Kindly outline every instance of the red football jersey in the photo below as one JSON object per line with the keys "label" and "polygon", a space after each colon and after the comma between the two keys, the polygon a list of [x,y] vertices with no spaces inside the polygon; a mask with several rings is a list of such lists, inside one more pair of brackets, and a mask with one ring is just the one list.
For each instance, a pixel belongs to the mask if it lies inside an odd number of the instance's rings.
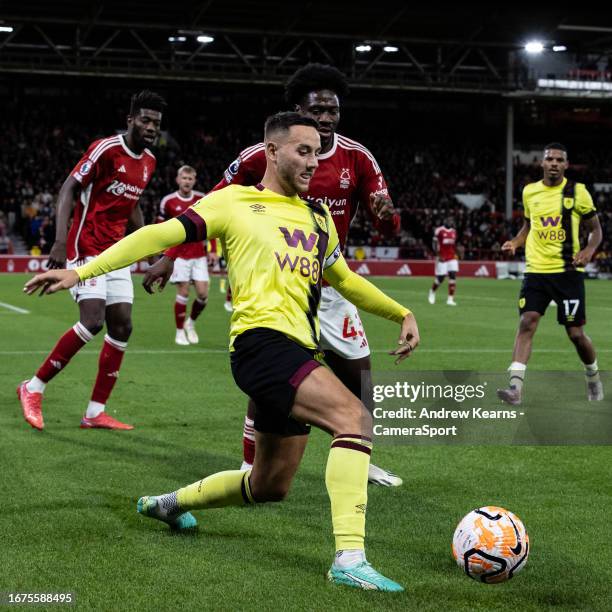
{"label": "red football jersey", "polygon": [[129,217],[152,176],[156,166],[155,156],[146,148],[139,156],[130,151],[124,141],[124,135],[118,135],[94,141],[70,174],[81,184],[81,193],[75,207],[73,219],[67,238],[67,258],[73,261],[84,257],[97,255],[124,237]]}
{"label": "red football jersey", "polygon": [[441,226],[435,229],[434,235],[438,242],[438,250],[439,258],[443,261],[448,261],[456,258],[456,252],[455,247],[457,234],[455,228],[448,228]]}
{"label": "red football jersey", "polygon": [[[192,191],[190,196],[186,197],[182,196],[178,190],[167,195],[161,200],[159,214],[160,220],[164,221],[178,216],[204,196],[204,194],[197,191]],[[194,259],[206,256],[205,242],[193,242],[187,243],[168,249],[164,254],[173,259],[179,258],[188,259]]]}
{"label": "red football jersey", "polygon": [[[305,197],[311,201],[326,204],[329,208],[337,229],[341,248],[345,246],[350,225],[359,205],[363,204],[373,218],[369,203],[370,194],[388,194],[386,182],[374,157],[364,146],[339,134],[335,134],[333,145],[329,152],[318,156],[319,165],[310,182],[309,190]],[[215,186],[214,191],[230,184],[251,185],[259,184],[264,175],[266,166],[265,149],[262,142],[242,151],[239,156],[227,169],[222,180]],[[395,235],[399,229],[400,221],[398,214],[391,219],[383,222],[375,218],[375,227],[387,235]]]}

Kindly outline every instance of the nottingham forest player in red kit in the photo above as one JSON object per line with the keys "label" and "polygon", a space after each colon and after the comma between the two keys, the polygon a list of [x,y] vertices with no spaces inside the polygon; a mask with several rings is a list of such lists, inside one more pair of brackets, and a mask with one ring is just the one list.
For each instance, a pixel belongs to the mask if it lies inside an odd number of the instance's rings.
{"label": "nottingham forest player in red kit", "polygon": [[[350,224],[359,206],[363,206],[373,215],[376,228],[386,235],[394,235],[399,230],[400,222],[399,216],[394,210],[381,169],[371,152],[358,142],[338,134],[336,130],[340,117],[340,101],[348,92],[346,77],[334,67],[320,64],[309,64],[296,72],[286,84],[286,100],[290,107],[302,115],[317,120],[322,151],[317,156],[318,166],[305,197],[311,202],[329,207],[339,238],[341,249],[345,247]],[[370,347],[356,307],[345,299],[332,287],[324,285],[318,313],[321,327],[321,348],[324,352],[326,362],[348,388],[367,405],[371,402],[371,373]],[[265,143],[259,143],[244,150],[225,172],[223,179],[214,189],[220,189],[232,184],[249,186],[258,184],[264,175],[266,164]],[[251,399],[245,420],[243,434],[243,468],[248,469],[253,462],[255,454],[255,404]],[[398,476],[371,463],[369,470],[369,482],[385,486],[398,486],[403,482]],[[149,270],[145,278],[145,288],[156,281],[156,270],[163,270],[165,258]],[[362,372],[364,377],[365,386],[362,394]]]}
{"label": "nottingham forest player in red kit", "polygon": [[454,220],[449,217],[444,220],[444,224],[434,230],[433,247],[436,258],[435,265],[435,279],[428,295],[428,300],[430,304],[435,304],[435,293],[444,280],[448,274],[448,290],[447,305],[454,306],[456,305],[454,298],[456,287],[456,277],[458,270],[458,262],[456,252],[457,233],[454,227]]}
{"label": "nottingham forest player in red kit", "polygon": [[[132,96],[130,111],[127,117],[127,132],[94,141],[60,188],[57,205],[56,238],[49,257],[48,268],[74,268],[92,259],[124,236],[127,228],[137,229],[144,224],[138,201],[155,171],[156,163],[154,155],[147,147],[154,143],[159,134],[165,101],[158,95],[148,90]],[[106,403],[116,382],[132,328],[131,321],[133,289],[129,267],[80,283],[70,291],[79,307],[79,321],[65,332],[32,378],[20,384],[17,391],[25,419],[34,428],[43,430],[42,400],[46,384],[65,368],[75,354],[106,326],[107,330],[99,359],[98,371],[90,401],[81,422],[81,428],[130,429],[134,428],[111,417],[105,410]],[[74,215],[68,232],[70,216],[74,208]]]}
{"label": "nottingham forest player in red kit", "polygon": [[[176,329],[175,344],[186,346],[199,343],[199,338],[195,328],[195,322],[206,306],[208,298],[209,278],[206,254],[206,247],[204,242],[196,242],[175,247],[166,252],[167,256],[175,260],[174,269],[170,282],[176,284],[177,292],[174,307]],[[178,169],[176,180],[178,190],[165,196],[160,202],[159,220],[164,221],[178,216],[204,196],[204,194],[193,189],[196,179],[196,171],[192,166],[184,165]],[[196,297],[192,305],[189,317],[185,317],[189,298],[189,288],[192,281],[196,292]]]}

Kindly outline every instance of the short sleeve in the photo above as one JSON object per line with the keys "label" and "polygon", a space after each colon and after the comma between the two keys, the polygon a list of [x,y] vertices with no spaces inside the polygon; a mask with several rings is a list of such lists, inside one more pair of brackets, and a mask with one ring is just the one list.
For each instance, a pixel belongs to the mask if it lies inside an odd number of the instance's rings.
{"label": "short sleeve", "polygon": [[101,146],[103,142],[99,140],[92,143],[87,150],[81,159],[72,170],[71,175],[74,178],[85,188],[92,183],[98,174],[101,162],[105,148]]}
{"label": "short sleeve", "polygon": [[213,191],[221,189],[232,184],[247,186],[257,185],[261,180],[265,172],[266,165],[265,150],[263,143],[244,149],[240,154],[228,167],[225,171],[221,180],[213,189]]}
{"label": "short sleeve", "polygon": [[213,238],[224,238],[233,208],[230,204],[234,193],[234,189],[226,189],[209,193],[176,218],[185,226],[186,236],[185,242],[196,242]]}
{"label": "short sleeve", "polygon": [[596,210],[591,196],[585,185],[581,184],[576,184],[576,211],[584,218],[589,218],[595,215]]}

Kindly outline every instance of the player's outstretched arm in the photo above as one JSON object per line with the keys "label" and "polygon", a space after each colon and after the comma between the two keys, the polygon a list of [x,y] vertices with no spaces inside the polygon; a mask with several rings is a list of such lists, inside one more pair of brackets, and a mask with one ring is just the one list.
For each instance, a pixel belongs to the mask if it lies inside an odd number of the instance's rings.
{"label": "player's outstretched arm", "polygon": [[[42,294],[51,293],[63,289],[67,289],[80,281],[95,277],[130,265],[139,260],[186,241],[186,234],[183,224],[176,218],[160,224],[148,225],[129,235],[106,250],[90,262],[73,270],[50,271],[37,275],[25,284],[24,291],[30,295],[42,286]],[[56,276],[58,272],[72,273],[60,276]]]}
{"label": "player's outstretched arm", "polygon": [[410,310],[400,304],[385,294],[370,282],[350,270],[344,258],[340,256],[331,266],[325,269],[324,274],[325,279],[344,297],[359,308],[376,315],[396,322],[401,324],[401,330],[397,348],[389,353],[398,356],[397,363],[408,357],[420,342],[420,338],[415,317]]}

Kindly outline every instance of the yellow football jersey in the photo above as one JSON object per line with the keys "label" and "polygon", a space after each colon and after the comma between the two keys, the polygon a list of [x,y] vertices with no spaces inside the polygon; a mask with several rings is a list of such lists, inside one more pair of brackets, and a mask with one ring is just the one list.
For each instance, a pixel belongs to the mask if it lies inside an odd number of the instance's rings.
{"label": "yellow football jersey", "polygon": [[263,327],[277,330],[307,348],[316,349],[319,341],[319,325],[317,313],[320,299],[323,269],[333,264],[341,255],[337,232],[327,207],[305,201],[298,196],[286,197],[260,186],[231,185],[223,189],[209,193],[192,207],[205,224],[205,233],[208,238],[219,238],[226,258],[234,308],[231,320],[230,349],[238,335],[249,329]]}
{"label": "yellow football jersey", "polygon": [[579,229],[581,219],[592,217],[596,212],[592,199],[584,184],[574,183],[574,197],[565,197],[563,192],[568,180],[565,177],[560,185],[552,187],[546,186],[542,180],[525,186],[523,193],[524,215],[530,222],[530,229],[526,242],[526,272],[541,273],[557,273],[575,269],[582,270],[585,268],[574,268],[571,264],[573,256],[580,250]]}

